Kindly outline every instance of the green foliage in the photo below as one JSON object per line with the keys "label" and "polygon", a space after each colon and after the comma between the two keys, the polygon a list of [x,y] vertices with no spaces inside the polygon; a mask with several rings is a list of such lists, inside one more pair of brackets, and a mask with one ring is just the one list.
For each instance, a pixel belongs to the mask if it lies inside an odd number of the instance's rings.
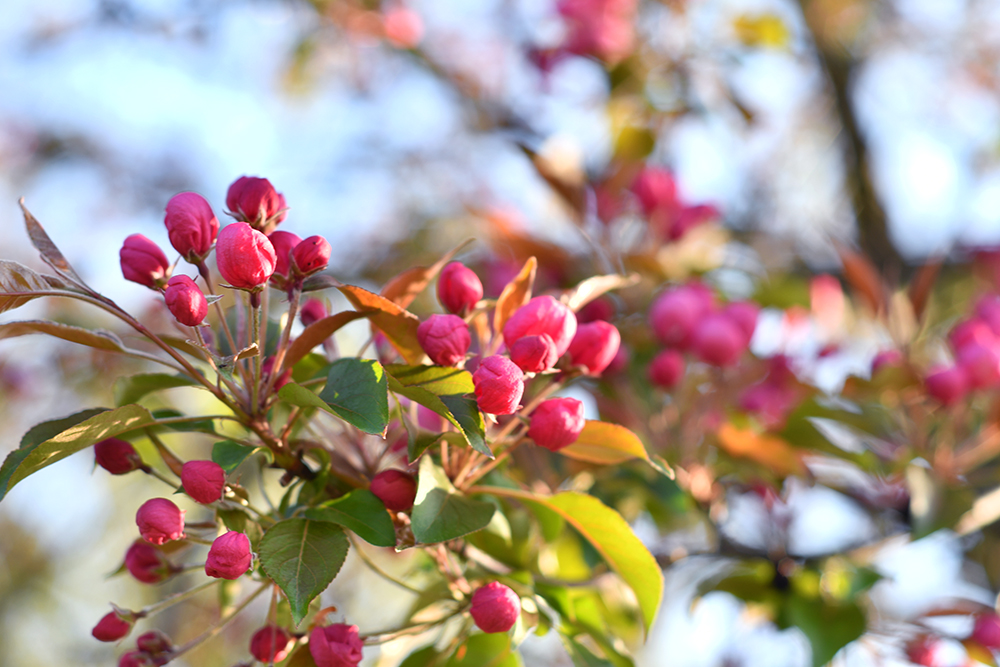
{"label": "green foliage", "polygon": [[328,501],[306,511],[305,515],[308,519],[338,524],[350,530],[369,543],[381,547],[392,547],[396,546],[395,528],[383,503],[367,489],[357,489],[340,498]]}
{"label": "green foliage", "polygon": [[294,622],[297,626],[306,615],[310,602],[324,590],[333,581],[346,559],[349,546],[347,537],[339,526],[326,522],[295,518],[282,521],[270,527],[265,533],[257,549],[264,572],[278,584],[289,600]]}
{"label": "green foliage", "polygon": [[457,491],[440,468],[430,458],[425,456],[421,460],[416,499],[411,518],[411,528],[418,543],[429,544],[448,541],[479,530],[488,525],[496,509],[493,504],[472,499]]}
{"label": "green foliage", "polygon": [[163,373],[146,373],[118,378],[114,384],[115,405],[120,406],[135,403],[148,394],[164,389],[197,385],[197,383],[189,377],[182,375],[174,375]]}

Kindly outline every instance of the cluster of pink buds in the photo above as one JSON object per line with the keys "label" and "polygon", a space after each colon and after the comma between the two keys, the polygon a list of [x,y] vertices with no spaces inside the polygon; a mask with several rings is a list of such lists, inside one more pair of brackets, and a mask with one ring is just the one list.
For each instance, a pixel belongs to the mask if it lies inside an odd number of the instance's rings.
{"label": "cluster of pink buds", "polygon": [[925,379],[927,393],[946,406],[961,401],[973,389],[993,389],[1000,385],[1000,295],[989,295],[980,299],[975,306],[973,316],[958,323],[949,333],[949,341],[955,357],[955,363],[950,366],[941,366],[931,369]]}
{"label": "cluster of pink buds", "polygon": [[689,353],[700,361],[713,366],[726,367],[735,365],[748,348],[756,326],[758,311],[756,306],[748,302],[732,302],[720,307],[710,289],[699,283],[693,282],[663,292],[653,303],[649,312],[649,323],[657,339],[667,347],[654,358],[649,370],[649,376],[652,383],[667,389],[674,387],[682,379],[684,372],[684,361],[681,353]]}

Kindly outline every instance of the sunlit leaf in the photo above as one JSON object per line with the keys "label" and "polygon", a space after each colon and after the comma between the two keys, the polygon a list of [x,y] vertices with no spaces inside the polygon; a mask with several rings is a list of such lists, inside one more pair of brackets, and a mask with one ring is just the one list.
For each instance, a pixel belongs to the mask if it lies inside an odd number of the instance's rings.
{"label": "sunlit leaf", "polygon": [[116,405],[121,406],[137,402],[142,398],[150,393],[164,389],[189,386],[199,386],[194,380],[187,376],[162,373],[147,373],[118,378],[114,385],[114,393]]}
{"label": "sunlit leaf", "polygon": [[407,308],[412,302],[438,275],[445,265],[449,263],[459,251],[473,241],[469,238],[447,253],[430,267],[414,267],[403,272],[390,280],[381,291],[381,295],[403,308]]}
{"label": "sunlit leaf", "polygon": [[492,503],[475,500],[464,495],[456,490],[442,469],[435,464],[430,457],[425,456],[421,460],[417,493],[411,516],[411,526],[414,536],[419,543],[429,544],[447,541],[480,530],[488,525],[496,508]]}
{"label": "sunlit leaf", "polygon": [[345,311],[316,321],[309,326],[295,339],[291,342],[281,368],[289,368],[293,366],[308,354],[311,350],[324,341],[345,325],[355,320],[365,317],[366,313],[351,311]]}
{"label": "sunlit leaf", "polygon": [[341,285],[337,287],[357,310],[366,314],[374,326],[380,330],[405,360],[410,364],[418,364],[426,356],[417,338],[417,331],[420,321],[416,316],[390,300],[356,286]]}
{"label": "sunlit leaf", "polygon": [[587,420],[583,430],[575,442],[566,447],[559,449],[558,453],[578,460],[605,465],[614,465],[635,458],[650,460],[640,439],[628,429],[622,426],[601,421]]}
{"label": "sunlit leaf", "polygon": [[502,332],[504,324],[517,310],[528,302],[531,298],[537,267],[537,261],[535,257],[530,257],[515,278],[505,286],[496,304],[494,316],[494,332]]}
{"label": "sunlit leaf", "polygon": [[615,274],[596,276],[586,279],[564,294],[560,300],[576,313],[584,306],[595,299],[608,292],[637,284],[640,275],[633,273],[626,276]]}
{"label": "sunlit leaf", "polygon": [[356,489],[342,497],[328,501],[314,508],[307,510],[306,517],[318,521],[324,521],[338,524],[350,530],[366,541],[376,546],[385,547],[392,547],[396,545],[395,528],[383,503],[367,489]]}
{"label": "sunlit leaf", "polygon": [[0,312],[5,312],[18,307],[40,296],[40,292],[50,293],[57,292],[70,296],[75,296],[69,290],[61,278],[40,274],[16,262],[5,260],[0,260]]}
{"label": "sunlit leaf", "polygon": [[786,476],[803,474],[805,469],[802,462],[802,454],[781,438],[771,435],[757,433],[752,429],[740,429],[727,422],[718,429],[717,436],[719,444],[730,455],[755,461],[781,475]]}

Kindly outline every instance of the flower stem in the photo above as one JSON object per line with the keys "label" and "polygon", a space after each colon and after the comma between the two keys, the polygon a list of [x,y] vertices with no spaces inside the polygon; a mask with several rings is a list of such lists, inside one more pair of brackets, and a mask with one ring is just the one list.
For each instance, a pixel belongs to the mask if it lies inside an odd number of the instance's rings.
{"label": "flower stem", "polygon": [[[185,600],[208,588],[219,583],[222,580],[216,579],[212,579],[186,591],[180,592],[167,597],[160,601],[144,608],[136,613],[141,617],[147,617],[157,613],[175,604]],[[198,565],[199,568],[204,566]]]}
{"label": "flower stem", "polygon": [[240,613],[257,597],[273,584],[268,580],[242,602],[228,615],[223,617],[212,627],[197,637],[178,648],[171,654],[171,659],[175,659],[198,645],[220,633],[231,620]]}

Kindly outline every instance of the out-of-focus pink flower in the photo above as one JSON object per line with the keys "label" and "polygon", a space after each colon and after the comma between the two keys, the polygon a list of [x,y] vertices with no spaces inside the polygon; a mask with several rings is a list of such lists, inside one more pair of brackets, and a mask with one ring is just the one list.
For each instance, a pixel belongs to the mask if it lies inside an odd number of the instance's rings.
{"label": "out-of-focus pink flower", "polygon": [[693,332],[703,319],[715,309],[714,296],[709,289],[698,283],[690,283],[661,293],[656,299],[649,310],[649,321],[655,335],[663,344],[683,350],[690,345]]}
{"label": "out-of-focus pink flower", "polygon": [[539,404],[531,414],[528,435],[536,444],[552,451],[557,451],[571,444],[577,440],[585,425],[584,407],[581,401],[571,398],[551,398]]}
{"label": "out-of-focus pink flower", "polygon": [[282,662],[288,654],[288,647],[292,640],[288,633],[283,628],[273,625],[269,625],[259,629],[253,634],[250,644],[250,653],[257,660],[265,664]]}
{"label": "out-of-focus pink flower", "polygon": [[424,26],[419,14],[410,8],[403,5],[395,5],[383,12],[382,21],[386,38],[395,47],[405,49],[412,49],[419,44],[424,34]]}
{"label": "out-of-focus pink flower", "polygon": [[968,376],[965,370],[958,366],[934,369],[925,379],[924,383],[928,394],[944,405],[951,405],[964,398],[968,392],[970,384]]}
{"label": "out-of-focus pink flower", "polygon": [[648,376],[653,385],[670,390],[680,383],[685,371],[685,363],[683,355],[678,351],[671,349],[666,349],[657,354],[652,361],[648,370]]}
{"label": "out-of-focus pink flower", "polygon": [[616,355],[621,342],[621,338],[617,328],[613,325],[604,321],[597,321],[579,326],[568,350],[571,365],[584,367],[588,375],[598,376],[607,368]]}
{"label": "out-of-focus pink flower", "polygon": [[592,55],[611,63],[617,62],[626,56],[633,48],[634,36],[633,22],[636,9],[636,0],[558,0],[557,9],[567,22],[568,34],[564,47],[569,52],[584,55]]}
{"label": "out-of-focus pink flower", "polygon": [[693,352],[701,361],[721,367],[734,365],[741,357],[747,346],[747,342],[744,332],[737,323],[721,314],[708,316],[700,322],[693,332],[691,340],[691,348]]}
{"label": "out-of-focus pink flower", "polygon": [[302,306],[299,312],[299,316],[301,323],[306,327],[328,316],[328,312],[323,302],[315,298],[309,298]]}

